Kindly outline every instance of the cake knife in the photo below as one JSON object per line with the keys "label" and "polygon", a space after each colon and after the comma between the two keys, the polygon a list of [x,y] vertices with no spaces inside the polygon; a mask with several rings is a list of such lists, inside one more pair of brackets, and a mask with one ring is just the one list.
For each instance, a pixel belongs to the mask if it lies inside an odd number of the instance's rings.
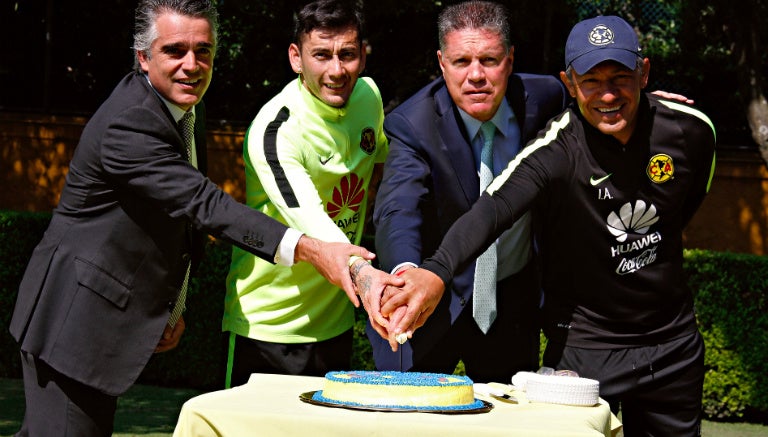
{"label": "cake knife", "polygon": [[474,391],[479,394],[491,397],[496,399],[513,402],[517,403],[518,401],[515,397],[507,393],[503,390],[499,388],[490,386],[490,385],[483,383],[474,383],[473,386]]}
{"label": "cake knife", "polygon": [[[396,340],[398,344],[402,346],[407,340],[407,334],[405,333],[401,333],[396,335]],[[403,371],[402,358],[402,347],[398,348],[399,360],[399,371],[401,372]]]}

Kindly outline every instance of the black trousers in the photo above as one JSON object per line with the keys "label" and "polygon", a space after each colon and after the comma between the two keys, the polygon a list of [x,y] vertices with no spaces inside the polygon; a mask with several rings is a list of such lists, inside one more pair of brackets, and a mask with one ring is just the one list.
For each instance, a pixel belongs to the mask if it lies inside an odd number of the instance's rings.
{"label": "black trousers", "polygon": [[110,396],[61,374],[36,357],[23,351],[21,355],[26,407],[22,426],[16,436],[23,437],[52,436],[107,437],[112,435],[118,397]]}
{"label": "black trousers", "polygon": [[575,370],[582,377],[594,379],[600,381],[600,396],[610,403],[612,411],[616,414],[621,410],[624,433],[625,437],[645,436],[664,437],[701,436],[701,422],[704,373],[704,344],[700,334],[696,333],[662,344],[641,347],[618,349],[588,349],[548,344],[543,365],[554,368]]}
{"label": "black trousers", "polygon": [[475,382],[489,382],[510,383],[513,375],[519,371],[536,371],[539,366],[539,298],[538,283],[536,279],[534,263],[530,263],[518,273],[497,282],[497,317],[486,334],[479,329],[472,315],[472,303],[468,302],[457,319],[440,339],[420,337],[418,329],[410,341],[414,352],[414,364],[410,371],[432,372],[452,374],[460,359],[464,363],[466,374]]}
{"label": "black trousers", "polygon": [[227,388],[245,384],[253,373],[266,373],[313,376],[324,376],[328,371],[349,369],[352,353],[353,330],[350,329],[340,335],[327,340],[309,343],[286,344],[266,342],[240,336],[230,332],[225,332],[225,339],[228,343],[228,357],[226,381]]}

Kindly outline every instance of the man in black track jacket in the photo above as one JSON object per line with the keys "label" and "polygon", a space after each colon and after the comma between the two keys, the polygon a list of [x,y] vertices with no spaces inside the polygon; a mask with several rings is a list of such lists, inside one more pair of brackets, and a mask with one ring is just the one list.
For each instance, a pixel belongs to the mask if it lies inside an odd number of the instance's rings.
{"label": "man in black track jacket", "polygon": [[[552,121],[498,176],[468,213],[457,220],[432,258],[401,276],[407,280],[406,293],[390,289],[383,299],[382,314],[393,314],[391,335],[414,330],[424,323],[452,278],[529,208],[534,207],[538,244],[543,258],[544,330],[549,340],[544,358],[544,366],[575,371],[581,376],[600,381],[600,395],[610,403],[615,413],[621,408],[625,435],[700,435],[701,405],[704,370],[704,347],[694,317],[692,292],[687,288],[682,268],[682,232],[709,189],[715,162],[715,129],[707,116],[694,108],[642,93],[648,81],[650,61],[642,57],[634,29],[619,17],[601,16],[578,23],[571,32],[565,50],[566,69],[560,76],[576,103]],[[407,312],[394,310],[407,304]]]}

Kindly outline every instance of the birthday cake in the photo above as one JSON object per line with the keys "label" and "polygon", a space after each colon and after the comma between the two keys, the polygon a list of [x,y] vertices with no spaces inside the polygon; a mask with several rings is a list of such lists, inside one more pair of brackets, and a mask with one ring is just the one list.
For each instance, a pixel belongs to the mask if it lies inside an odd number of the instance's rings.
{"label": "birthday cake", "polygon": [[440,410],[468,410],[480,408],[485,404],[474,398],[473,381],[465,376],[430,373],[386,371],[334,371],[326,373],[323,389],[314,393],[312,398],[317,401],[348,406],[390,409]]}

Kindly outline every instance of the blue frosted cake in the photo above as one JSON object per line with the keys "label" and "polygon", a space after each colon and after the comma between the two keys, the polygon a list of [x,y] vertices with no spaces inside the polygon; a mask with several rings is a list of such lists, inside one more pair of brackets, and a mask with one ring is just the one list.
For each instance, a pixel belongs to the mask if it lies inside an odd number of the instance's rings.
{"label": "blue frosted cake", "polygon": [[323,390],[317,392],[312,396],[315,401],[351,406],[378,408],[429,410],[466,410],[475,409],[483,406],[482,402],[474,398],[473,381],[465,376],[430,373],[386,371],[335,371],[326,373]]}

